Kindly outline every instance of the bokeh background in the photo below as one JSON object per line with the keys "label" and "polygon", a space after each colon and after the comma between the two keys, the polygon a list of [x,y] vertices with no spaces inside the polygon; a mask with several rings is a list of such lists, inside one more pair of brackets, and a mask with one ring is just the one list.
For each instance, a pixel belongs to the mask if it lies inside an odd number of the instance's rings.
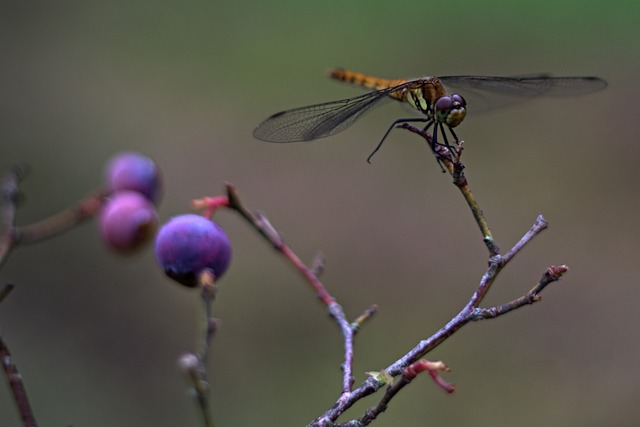
{"label": "bokeh background", "polygon": [[[485,304],[499,304],[526,293],[549,265],[567,263],[572,271],[545,292],[542,302],[495,320],[468,325],[428,356],[449,363],[458,392],[447,396],[424,376],[401,392],[375,426],[471,425],[635,426],[640,418],[639,264],[638,259],[639,160],[640,33],[637,26],[640,7],[636,1],[591,2],[562,0],[528,2],[494,1],[189,1],[122,1],[0,2],[0,159],[3,167],[22,161],[30,166],[17,223],[26,224],[63,209],[101,183],[104,164],[118,150],[136,150],[151,156],[161,165],[167,186],[160,212],[163,220],[188,210],[191,198],[222,193],[224,180],[234,182],[250,207],[265,211],[300,256],[309,261],[318,249],[326,254],[324,281],[352,319],[374,302],[381,311],[357,336],[355,370],[359,384],[367,371],[383,368],[441,327],[464,305],[484,271],[488,256],[465,202],[419,139],[396,130],[370,166],[364,161],[391,121],[407,113],[397,105],[381,107],[340,135],[316,143],[275,145],[253,140],[252,130],[263,118],[282,109],[357,95],[362,91],[328,80],[325,72],[336,65],[391,78],[457,74],[508,75],[547,72],[559,75],[597,75],[609,81],[607,91],[570,99],[541,99],[500,111],[470,115],[457,132],[465,140],[467,175],[499,244],[506,252],[542,212],[551,225],[501,274]],[[38,421],[45,426],[197,426],[201,422],[175,364],[179,354],[196,347],[202,319],[197,293],[172,284],[156,267],[151,249],[128,259],[110,253],[97,238],[96,224],[91,221],[55,239],[14,251],[0,278],[18,286],[0,308],[0,326],[24,377]],[[234,242],[234,263],[222,282],[214,312],[223,322],[215,340],[210,367],[213,411],[217,426],[303,426],[331,406],[340,391],[342,350],[338,331],[305,283],[235,214],[221,211],[217,218]],[[0,426],[20,425],[5,385],[0,388]],[[377,401],[377,394],[349,412],[349,420]]]}

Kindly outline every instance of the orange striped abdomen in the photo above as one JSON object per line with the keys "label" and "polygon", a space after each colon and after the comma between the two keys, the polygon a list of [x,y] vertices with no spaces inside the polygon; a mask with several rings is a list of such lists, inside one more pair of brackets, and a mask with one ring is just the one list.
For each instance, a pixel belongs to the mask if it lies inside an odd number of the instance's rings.
{"label": "orange striped abdomen", "polygon": [[[403,79],[399,79],[393,80],[380,78],[361,73],[338,68],[330,71],[330,77],[342,81],[374,90],[380,90],[399,85],[407,81]],[[399,92],[395,92],[388,95],[402,101],[406,100],[404,94]]]}
{"label": "orange striped abdomen", "polygon": [[407,102],[412,106],[422,112],[427,111],[438,99],[447,94],[437,78],[433,77],[425,77],[411,80],[401,79],[396,79],[392,80],[374,77],[366,74],[337,68],[330,71],[330,76],[335,79],[374,90],[381,90],[408,83],[398,90],[387,95],[402,102]]}

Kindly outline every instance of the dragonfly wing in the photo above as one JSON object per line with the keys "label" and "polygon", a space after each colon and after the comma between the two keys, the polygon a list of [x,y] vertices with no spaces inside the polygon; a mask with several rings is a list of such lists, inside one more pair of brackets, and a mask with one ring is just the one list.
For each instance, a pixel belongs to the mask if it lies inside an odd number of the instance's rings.
{"label": "dragonfly wing", "polygon": [[480,111],[509,106],[538,96],[562,97],[588,94],[603,89],[607,86],[606,81],[596,77],[553,77],[546,75],[536,76],[504,77],[486,76],[453,76],[439,77],[442,84],[450,91],[456,92],[463,96],[473,111]]}
{"label": "dragonfly wing", "polygon": [[297,108],[276,113],[261,123],[254,131],[254,136],[258,139],[271,142],[285,142],[308,141],[329,136],[342,131],[350,126],[362,115],[370,110],[373,106],[378,105],[385,99],[390,99],[387,95],[398,88],[395,87],[368,93],[357,97]]}

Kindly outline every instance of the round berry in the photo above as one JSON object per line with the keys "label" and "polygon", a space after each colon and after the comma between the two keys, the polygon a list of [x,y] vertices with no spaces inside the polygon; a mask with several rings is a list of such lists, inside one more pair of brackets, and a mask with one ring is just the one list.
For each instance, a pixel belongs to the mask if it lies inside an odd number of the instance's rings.
{"label": "round berry", "polygon": [[120,191],[112,194],[99,214],[99,226],[102,239],[114,250],[125,253],[139,248],[153,237],[158,225],[158,217],[154,205],[138,192],[130,191]]}
{"label": "round berry", "polygon": [[224,230],[217,224],[210,220],[196,214],[186,214],[173,218],[161,227],[156,238],[155,247],[156,258],[166,274],[173,279],[186,286],[195,287],[198,283],[198,276],[206,269],[211,269],[216,279],[220,278],[228,268],[231,258],[231,244]]}
{"label": "round berry", "polygon": [[107,166],[106,171],[106,179],[108,189],[113,192],[124,190],[129,190],[136,191],[142,194],[157,205],[162,195],[162,180],[159,168],[153,160],[146,156],[133,152],[121,152],[112,157]]}

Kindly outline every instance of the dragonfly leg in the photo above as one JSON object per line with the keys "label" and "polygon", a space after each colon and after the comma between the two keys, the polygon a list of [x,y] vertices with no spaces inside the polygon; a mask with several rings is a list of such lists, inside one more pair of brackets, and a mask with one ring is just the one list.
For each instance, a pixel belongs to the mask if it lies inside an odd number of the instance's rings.
{"label": "dragonfly leg", "polygon": [[459,139],[456,134],[453,128],[449,128],[450,133],[451,133],[454,138],[454,143],[455,141],[456,146],[459,146]]}
{"label": "dragonfly leg", "polygon": [[[402,119],[398,119],[393,122],[388,129],[381,140],[375,148],[367,158],[367,162],[370,163],[372,158],[377,152],[381,147],[383,143],[391,131],[393,129],[399,124],[403,123],[422,122],[432,122],[432,118],[406,118]],[[432,124],[428,124],[425,130],[431,125]]]}
{"label": "dragonfly leg", "polygon": [[459,162],[460,156],[461,156],[463,147],[461,146],[460,141],[457,135],[453,129],[454,128],[449,128],[449,130],[454,139],[455,147],[456,148],[453,147],[451,148],[455,154],[456,157]]}
{"label": "dragonfly leg", "polygon": [[[442,123],[435,123],[433,130],[432,143],[431,147],[434,154],[436,158],[439,164],[441,159],[453,162],[454,154],[458,152],[449,144],[446,134],[445,130]],[[449,155],[447,156],[436,150],[436,147],[442,147],[448,149]],[[445,142],[443,143],[438,141],[438,131],[439,129]]]}
{"label": "dragonfly leg", "polygon": [[[451,154],[451,158],[447,159],[454,162],[453,158],[459,157],[460,151],[456,148],[459,144],[459,140],[453,129],[449,127],[445,128],[445,125],[442,123],[438,123],[434,129],[434,144],[447,148]],[[436,130],[439,126],[442,136],[444,140],[444,143],[440,143],[440,142],[436,140]],[[446,133],[447,128],[452,135],[454,139],[455,147],[449,143]]]}

